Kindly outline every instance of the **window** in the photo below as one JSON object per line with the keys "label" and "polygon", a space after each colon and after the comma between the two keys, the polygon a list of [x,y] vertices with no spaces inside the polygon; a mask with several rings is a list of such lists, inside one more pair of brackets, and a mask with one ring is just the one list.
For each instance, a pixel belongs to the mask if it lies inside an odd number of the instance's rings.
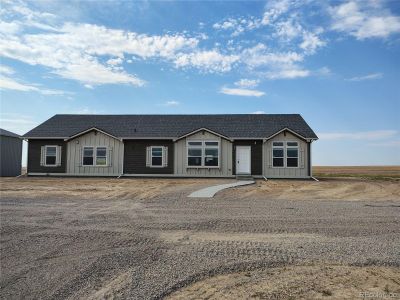
{"label": "window", "polygon": [[46,146],[45,149],[46,149],[45,156],[45,165],[48,166],[55,166],[57,163],[57,146]]}
{"label": "window", "polygon": [[83,151],[82,164],[84,166],[107,166],[107,147],[83,147]]}
{"label": "window", "polygon": [[201,166],[202,164],[202,159],[203,147],[202,142],[188,142],[188,166]]}
{"label": "window", "polygon": [[273,142],[272,149],[272,157],[273,167],[281,167],[296,168],[298,167],[299,153],[299,149],[298,142]]}
{"label": "window", "polygon": [[107,165],[107,148],[105,147],[97,147],[96,150],[96,165],[99,166],[103,166]]}
{"label": "window", "polygon": [[92,166],[94,162],[94,152],[93,147],[84,147],[83,152],[83,165],[86,166]]}
{"label": "window", "polygon": [[205,150],[204,165],[208,167],[208,166],[217,167],[219,164],[219,160],[218,162],[219,156],[219,143],[217,142],[207,142],[206,140],[205,145]]}
{"label": "window", "polygon": [[286,149],[286,166],[289,167],[298,167],[298,155],[299,157],[298,143],[296,142],[287,142]]}
{"label": "window", "polygon": [[273,148],[272,146],[273,155],[272,160],[273,158],[273,167],[284,167],[284,143],[282,142],[273,142]]}
{"label": "window", "polygon": [[219,141],[189,141],[187,144],[187,163],[188,167],[219,167]]}
{"label": "window", "polygon": [[163,147],[151,147],[151,166],[163,166]]}

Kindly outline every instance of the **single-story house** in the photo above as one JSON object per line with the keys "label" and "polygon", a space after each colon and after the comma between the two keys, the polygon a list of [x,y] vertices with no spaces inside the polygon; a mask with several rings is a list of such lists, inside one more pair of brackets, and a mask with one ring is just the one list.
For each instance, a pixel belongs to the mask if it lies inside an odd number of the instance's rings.
{"label": "single-story house", "polygon": [[28,152],[27,167],[28,175],[87,176],[120,176],[233,177],[240,175],[250,175],[254,177],[279,178],[308,178],[312,177],[311,154],[311,143],[319,138],[299,114],[226,114],[222,115],[56,115],[22,136],[28,141]]}
{"label": "single-story house", "polygon": [[22,158],[22,140],[19,135],[9,131],[0,128],[0,177],[13,177],[21,175],[22,166],[21,162]]}

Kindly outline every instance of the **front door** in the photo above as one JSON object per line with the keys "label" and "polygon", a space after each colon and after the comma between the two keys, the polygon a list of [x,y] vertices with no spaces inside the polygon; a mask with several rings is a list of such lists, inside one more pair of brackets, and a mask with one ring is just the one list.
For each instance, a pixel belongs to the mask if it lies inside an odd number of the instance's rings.
{"label": "front door", "polygon": [[251,146],[236,146],[236,174],[251,174]]}

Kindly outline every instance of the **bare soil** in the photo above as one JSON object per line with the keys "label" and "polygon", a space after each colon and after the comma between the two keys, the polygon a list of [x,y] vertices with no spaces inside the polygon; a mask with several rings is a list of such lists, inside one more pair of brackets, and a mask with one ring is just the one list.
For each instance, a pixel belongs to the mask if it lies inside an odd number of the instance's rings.
{"label": "bare soil", "polygon": [[373,298],[388,298],[393,299],[400,298],[400,268],[335,266],[288,266],[290,267],[272,268],[262,271],[254,271],[215,276],[195,283],[172,294],[166,299],[175,300],[200,299],[330,299],[335,300]]}
{"label": "bare soil", "polygon": [[[0,182],[0,196],[5,197],[48,198],[55,198],[76,197],[82,199],[151,199],[157,197],[161,194],[174,192],[183,195],[191,191],[212,185],[223,184],[233,181],[229,179],[128,179],[104,178],[71,178],[22,177],[18,178],[3,178]],[[319,182],[311,180],[257,180],[257,184],[234,189],[237,193],[236,197],[245,198],[252,197],[266,199],[307,200],[387,200],[400,200],[400,182],[396,180],[370,180],[358,178],[320,178]],[[231,193],[229,189],[220,193],[225,195]]]}
{"label": "bare soil", "polygon": [[360,292],[398,293],[400,276],[400,207],[399,186],[395,180],[327,179],[320,182],[292,180],[260,180],[254,185],[226,190],[209,199],[187,198],[188,194],[203,187],[233,181],[213,179],[161,179],[41,178],[22,177],[0,180],[0,299],[159,299],[167,297],[187,299],[249,299],[355,299]]}
{"label": "bare soil", "polygon": [[[384,201],[391,200],[396,201],[400,200],[400,182],[396,180],[372,180],[356,178],[320,178],[319,182],[311,180],[307,181],[301,180],[271,180],[265,181],[261,180],[257,181],[256,185],[250,186],[245,186],[237,189],[237,197],[244,199],[248,198],[269,199],[304,200],[329,200],[364,201],[368,200],[379,201]],[[221,193],[228,193],[231,191],[224,191]]]}

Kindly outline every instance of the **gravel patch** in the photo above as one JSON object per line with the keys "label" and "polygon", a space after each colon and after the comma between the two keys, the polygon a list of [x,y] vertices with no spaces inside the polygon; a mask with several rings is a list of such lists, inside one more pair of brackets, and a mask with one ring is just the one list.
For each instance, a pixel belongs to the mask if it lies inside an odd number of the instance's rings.
{"label": "gravel patch", "polygon": [[[120,199],[102,199],[95,197],[83,199],[75,197],[39,198],[14,198],[9,196],[1,198],[1,258],[0,294],[2,299],[47,299],[106,298],[157,299],[162,298],[191,283],[216,275],[242,271],[265,270],[275,267],[315,264],[324,265],[381,266],[400,267],[400,202],[396,200],[364,201],[326,200],[293,200],[262,198],[243,198],[238,189],[227,190],[213,198],[187,198],[188,190],[173,191],[169,189],[150,198],[136,197],[124,197]],[[192,191],[204,186],[204,182],[197,185],[191,184]]]}

